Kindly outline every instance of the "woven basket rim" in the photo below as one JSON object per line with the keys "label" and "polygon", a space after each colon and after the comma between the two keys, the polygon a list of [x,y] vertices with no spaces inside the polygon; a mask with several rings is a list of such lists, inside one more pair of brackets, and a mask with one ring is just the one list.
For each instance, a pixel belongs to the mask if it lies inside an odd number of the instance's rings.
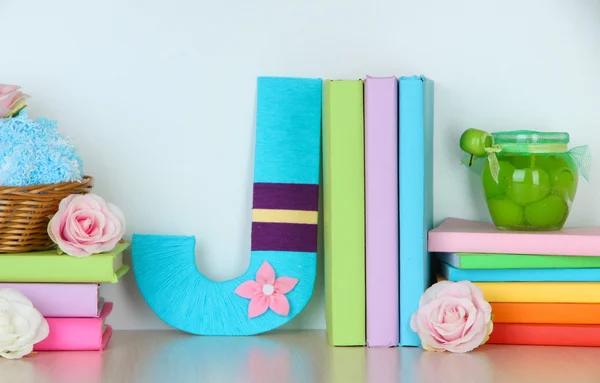
{"label": "woven basket rim", "polygon": [[57,183],[47,184],[42,184],[22,186],[0,186],[0,193],[4,193],[12,191],[39,189],[46,188],[50,189],[61,188],[78,187],[93,183],[95,177],[88,175],[84,175],[81,181],[69,181]]}
{"label": "woven basket rim", "polygon": [[55,246],[48,233],[48,223],[52,215],[56,213],[60,206],[61,201],[69,195],[90,193],[94,186],[94,177],[85,174],[81,181],[65,182],[15,187],[11,186],[0,187],[0,253],[28,252],[38,250],[45,250]]}

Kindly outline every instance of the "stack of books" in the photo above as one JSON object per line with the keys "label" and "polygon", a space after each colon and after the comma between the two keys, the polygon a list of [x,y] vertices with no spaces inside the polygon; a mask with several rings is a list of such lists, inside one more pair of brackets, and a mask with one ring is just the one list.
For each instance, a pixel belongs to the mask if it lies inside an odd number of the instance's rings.
{"label": "stack of books", "polygon": [[419,299],[429,285],[429,254],[427,250],[427,233],[433,226],[433,121],[434,81],[424,76],[367,77],[359,80],[323,80],[323,182],[326,322],[329,343],[334,346],[367,346],[372,347],[419,346],[419,336],[410,329],[410,316],[418,307]]}
{"label": "stack of books", "polygon": [[485,298],[492,306],[494,328],[488,343],[495,344],[582,346],[600,346],[600,227],[568,228],[555,232],[529,232],[499,231],[493,224],[453,218],[449,218],[429,233],[428,247],[437,260],[437,280],[471,281],[481,289]]}
{"label": "stack of books", "polygon": [[126,242],[119,242],[111,252],[94,254],[84,258],[77,258],[52,250],[33,252],[0,254],[0,288],[11,288],[20,291],[31,301],[33,305],[47,320],[49,327],[49,336],[42,341],[34,345],[34,351],[50,351],[103,350],[112,335],[112,327],[106,324],[106,320],[113,308],[113,303],[104,301],[100,294],[100,283],[118,283],[119,279],[128,272],[129,266],[123,263],[123,251],[130,245]]}

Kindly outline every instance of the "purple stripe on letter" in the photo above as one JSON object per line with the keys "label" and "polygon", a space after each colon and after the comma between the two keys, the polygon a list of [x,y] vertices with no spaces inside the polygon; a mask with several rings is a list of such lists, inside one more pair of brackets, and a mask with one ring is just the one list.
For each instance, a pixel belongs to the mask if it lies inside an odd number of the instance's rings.
{"label": "purple stripe on letter", "polygon": [[252,222],[252,242],[251,246],[253,251],[260,250],[285,251],[310,252],[317,252],[317,225],[309,224],[279,223],[274,223]]}
{"label": "purple stripe on letter", "polygon": [[253,196],[253,208],[262,209],[276,209],[293,210],[318,211],[319,184],[292,184],[270,183],[254,183]]}

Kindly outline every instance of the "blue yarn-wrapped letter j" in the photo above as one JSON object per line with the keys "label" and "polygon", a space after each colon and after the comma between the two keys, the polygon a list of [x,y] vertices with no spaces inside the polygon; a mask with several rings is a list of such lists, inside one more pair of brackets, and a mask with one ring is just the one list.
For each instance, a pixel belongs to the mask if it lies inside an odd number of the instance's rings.
{"label": "blue yarn-wrapped letter j", "polygon": [[[266,332],[284,325],[302,311],[312,296],[316,274],[317,233],[320,160],[322,80],[279,77],[258,77],[258,86],[250,264],[248,270],[241,277],[222,282],[211,281],[199,272],[195,260],[195,237],[141,234],[133,234],[132,253],[133,272],[142,295],[153,311],[166,323],[175,328],[192,334],[220,336],[252,335]],[[271,266],[277,277],[296,278],[297,282],[292,289],[284,294],[289,304],[289,312],[281,313],[271,307],[260,315],[250,318],[249,313],[250,299],[236,294],[235,290],[245,281],[256,281],[258,269],[267,263]],[[262,290],[270,297],[271,291],[269,286]]]}

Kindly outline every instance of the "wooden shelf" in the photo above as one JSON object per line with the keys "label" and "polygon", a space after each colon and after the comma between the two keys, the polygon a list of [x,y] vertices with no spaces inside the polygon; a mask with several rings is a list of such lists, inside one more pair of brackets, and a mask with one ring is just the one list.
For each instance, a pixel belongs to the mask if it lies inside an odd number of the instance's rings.
{"label": "wooden shelf", "polygon": [[274,383],[288,383],[292,382],[313,383],[407,382],[412,383],[429,382],[444,383],[461,382],[493,383],[536,382],[596,382],[600,373],[600,348],[586,348],[486,345],[467,355],[425,352],[418,348],[371,349],[363,347],[333,348],[327,345],[324,331],[281,331],[253,337],[208,337],[194,336],[175,331],[115,331],[107,349],[102,352],[46,352],[33,355],[21,360],[0,360],[0,381],[24,383],[197,383],[235,383],[239,382]]}

